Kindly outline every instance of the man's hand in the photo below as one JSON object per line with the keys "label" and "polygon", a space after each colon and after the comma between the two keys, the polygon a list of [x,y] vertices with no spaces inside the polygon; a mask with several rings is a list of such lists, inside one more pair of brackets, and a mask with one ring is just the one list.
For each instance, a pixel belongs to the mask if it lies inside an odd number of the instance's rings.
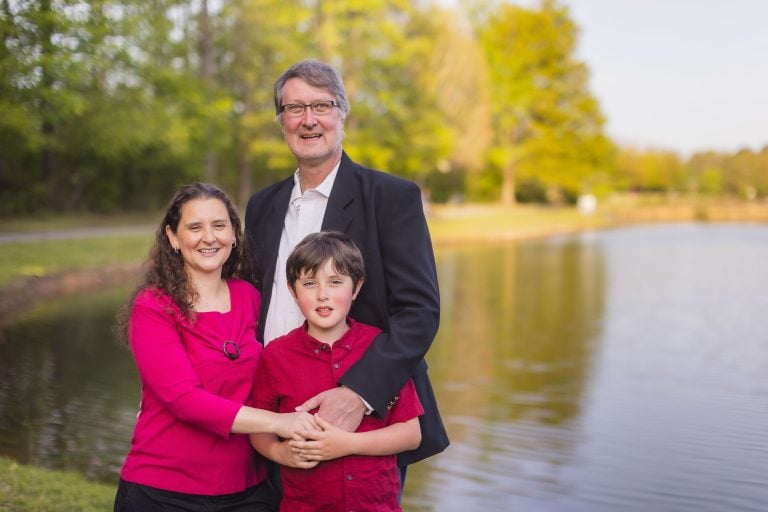
{"label": "man's hand", "polygon": [[318,414],[325,420],[338,428],[348,432],[354,432],[362,421],[366,408],[360,396],[352,390],[344,386],[333,388],[320,393],[295,409],[299,411],[310,411],[319,407]]}

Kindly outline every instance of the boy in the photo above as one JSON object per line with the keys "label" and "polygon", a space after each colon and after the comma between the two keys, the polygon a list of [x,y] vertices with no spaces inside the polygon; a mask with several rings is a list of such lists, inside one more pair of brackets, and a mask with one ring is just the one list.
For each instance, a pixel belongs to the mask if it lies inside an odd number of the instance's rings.
{"label": "boy", "polygon": [[[349,237],[340,232],[311,233],[297,245],[287,260],[286,272],[289,289],[306,319],[305,324],[267,344],[258,369],[252,405],[274,411],[290,411],[314,395],[335,385],[346,370],[357,361],[381,330],[356,321],[346,316],[364,281],[364,268],[361,253]],[[279,463],[284,492],[280,511],[401,510],[398,501],[400,482],[395,453],[416,448],[422,442],[418,418],[424,412],[410,379],[392,403],[384,421],[372,415],[366,416],[355,433],[349,433],[335,427],[316,415],[318,430],[304,433],[304,439],[282,440],[273,434],[251,435],[251,443],[263,455]]]}

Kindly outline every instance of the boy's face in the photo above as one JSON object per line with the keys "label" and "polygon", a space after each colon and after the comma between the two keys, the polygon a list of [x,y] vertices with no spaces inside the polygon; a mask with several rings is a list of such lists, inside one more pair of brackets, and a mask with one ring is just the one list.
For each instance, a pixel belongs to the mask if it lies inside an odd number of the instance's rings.
{"label": "boy's face", "polygon": [[355,287],[350,276],[338,274],[332,260],[328,259],[318,269],[314,275],[309,275],[303,271],[292,287],[292,292],[297,303],[308,323],[308,333],[318,340],[327,343],[332,343],[341,337],[348,329],[346,319],[352,304],[358,293],[362,282]]}

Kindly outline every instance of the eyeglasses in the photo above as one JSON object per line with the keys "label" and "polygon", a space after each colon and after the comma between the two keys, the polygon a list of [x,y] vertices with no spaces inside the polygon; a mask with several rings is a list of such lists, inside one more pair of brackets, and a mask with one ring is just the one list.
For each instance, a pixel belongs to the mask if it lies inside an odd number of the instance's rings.
{"label": "eyeglasses", "polygon": [[332,111],[333,107],[337,107],[339,106],[337,102],[328,100],[330,101],[318,101],[307,104],[292,103],[283,105],[280,108],[281,113],[286,113],[291,117],[299,117],[303,115],[307,107],[310,107],[314,115],[327,115]]}

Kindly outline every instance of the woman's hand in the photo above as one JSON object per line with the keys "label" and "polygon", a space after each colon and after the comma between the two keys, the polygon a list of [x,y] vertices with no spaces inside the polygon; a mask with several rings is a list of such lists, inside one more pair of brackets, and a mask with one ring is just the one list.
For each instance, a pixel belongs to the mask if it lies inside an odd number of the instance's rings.
{"label": "woman's hand", "polygon": [[277,415],[277,422],[275,430],[275,434],[285,439],[302,440],[310,433],[322,430],[312,415],[306,412],[295,412],[293,413],[283,413]]}

